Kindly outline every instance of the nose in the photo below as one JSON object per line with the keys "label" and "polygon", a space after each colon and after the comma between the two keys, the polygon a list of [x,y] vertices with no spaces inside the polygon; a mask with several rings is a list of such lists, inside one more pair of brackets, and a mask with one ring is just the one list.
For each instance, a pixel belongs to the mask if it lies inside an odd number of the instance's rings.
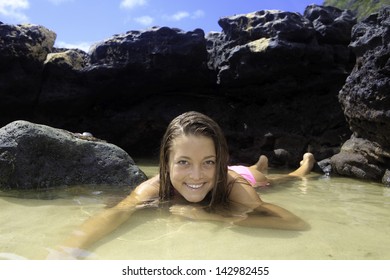
{"label": "nose", "polygon": [[198,180],[203,178],[203,172],[201,167],[197,166],[193,166],[191,169],[190,176],[190,178],[194,180]]}

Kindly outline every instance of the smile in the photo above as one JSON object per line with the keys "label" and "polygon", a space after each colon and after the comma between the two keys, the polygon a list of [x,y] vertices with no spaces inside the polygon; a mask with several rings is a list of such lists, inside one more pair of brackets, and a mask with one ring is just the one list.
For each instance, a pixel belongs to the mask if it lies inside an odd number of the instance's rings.
{"label": "smile", "polygon": [[193,189],[197,189],[201,188],[204,184],[205,183],[197,184],[188,184],[186,183],[185,185],[190,188]]}

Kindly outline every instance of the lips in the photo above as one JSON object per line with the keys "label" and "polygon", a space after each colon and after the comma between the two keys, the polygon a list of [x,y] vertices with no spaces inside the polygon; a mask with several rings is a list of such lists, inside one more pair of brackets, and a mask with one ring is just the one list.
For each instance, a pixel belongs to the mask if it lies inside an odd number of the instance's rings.
{"label": "lips", "polygon": [[205,183],[197,184],[190,184],[186,183],[185,185],[190,188],[193,189],[197,189],[201,188],[204,184]]}

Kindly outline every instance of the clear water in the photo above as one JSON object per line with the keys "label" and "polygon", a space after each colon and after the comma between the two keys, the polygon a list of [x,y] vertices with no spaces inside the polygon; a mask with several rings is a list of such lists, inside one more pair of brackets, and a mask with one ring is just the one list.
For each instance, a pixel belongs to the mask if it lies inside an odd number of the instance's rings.
{"label": "clear water", "polygon": [[[303,218],[311,224],[311,231],[299,232],[230,226],[218,223],[194,221],[171,215],[164,209],[147,209],[136,212],[123,226],[90,249],[89,259],[117,260],[122,259],[180,259],[184,260],[193,259],[256,259],[281,260],[294,259],[299,260],[326,259],[351,260],[390,259],[390,192],[390,188],[386,188],[381,185],[347,178],[326,177],[312,173],[307,179],[283,184],[258,191],[263,200],[283,206]],[[12,194],[0,193],[0,259],[45,259],[48,253],[48,249],[57,245],[86,219],[100,211],[108,204],[112,203],[124,194],[103,189],[87,190],[81,187],[70,188],[41,194],[24,193],[23,197]],[[144,164],[140,167],[151,176],[158,170],[155,165]]]}

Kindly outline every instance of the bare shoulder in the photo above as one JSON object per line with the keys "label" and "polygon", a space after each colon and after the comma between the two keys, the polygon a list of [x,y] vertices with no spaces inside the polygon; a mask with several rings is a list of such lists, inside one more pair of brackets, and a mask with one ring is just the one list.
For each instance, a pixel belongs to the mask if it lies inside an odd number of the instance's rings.
{"label": "bare shoulder", "polygon": [[135,188],[133,192],[139,195],[154,196],[158,196],[160,184],[159,174],[155,176],[142,183],[137,187]]}
{"label": "bare shoulder", "polygon": [[228,172],[228,185],[232,185],[231,190],[229,196],[229,200],[235,203],[240,203],[238,204],[244,205],[253,209],[257,207],[262,204],[262,202],[258,194],[253,187],[244,180],[240,180],[240,175],[233,172],[232,173]]}
{"label": "bare shoulder", "polygon": [[159,188],[160,182],[159,177],[158,175],[153,177],[142,183],[138,186],[123,200],[118,205],[119,207],[124,206],[136,205],[142,203],[152,200],[158,199],[159,195]]}

